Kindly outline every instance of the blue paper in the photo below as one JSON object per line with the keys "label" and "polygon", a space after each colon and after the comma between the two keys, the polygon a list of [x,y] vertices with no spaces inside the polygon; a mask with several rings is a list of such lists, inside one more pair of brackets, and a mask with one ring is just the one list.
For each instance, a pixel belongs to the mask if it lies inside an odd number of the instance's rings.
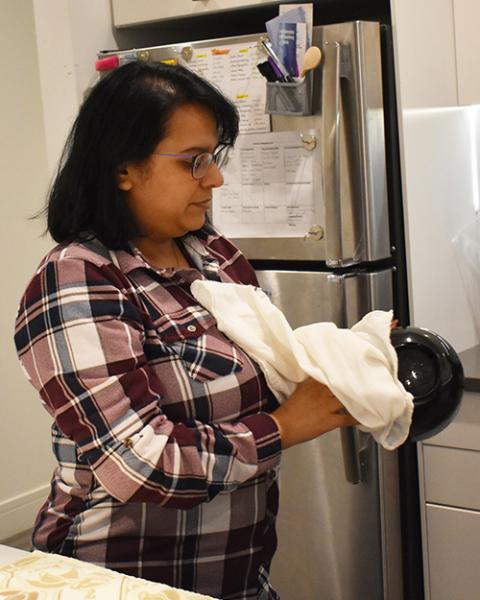
{"label": "blue paper", "polygon": [[[305,12],[302,7],[297,7],[286,12],[266,22],[266,29],[274,49],[277,53],[281,52],[278,46],[279,36],[279,27],[281,23],[306,23],[307,21]],[[308,30],[307,31],[307,49],[311,44],[311,40],[309,39]]]}
{"label": "blue paper", "polygon": [[284,22],[279,24],[278,33],[278,55],[281,62],[288,72],[295,78],[298,74],[298,69],[296,55],[296,23]]}

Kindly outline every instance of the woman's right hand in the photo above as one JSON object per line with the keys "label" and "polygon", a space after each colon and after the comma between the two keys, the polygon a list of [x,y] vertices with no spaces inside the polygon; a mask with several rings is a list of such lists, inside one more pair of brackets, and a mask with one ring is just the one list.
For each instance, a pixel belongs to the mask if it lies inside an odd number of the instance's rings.
{"label": "woman's right hand", "polygon": [[276,422],[280,432],[283,449],[312,439],[336,428],[356,425],[357,421],[350,415],[339,401],[325,385],[313,379],[309,378],[300,384],[292,395],[279,408],[270,414]]}

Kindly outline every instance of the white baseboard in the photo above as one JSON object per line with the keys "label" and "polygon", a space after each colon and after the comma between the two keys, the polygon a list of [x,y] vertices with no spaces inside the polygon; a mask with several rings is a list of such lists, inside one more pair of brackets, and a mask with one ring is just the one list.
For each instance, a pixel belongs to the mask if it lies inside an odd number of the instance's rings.
{"label": "white baseboard", "polygon": [[46,484],[33,489],[25,493],[0,501],[0,543],[9,538],[23,532],[32,527],[36,515],[40,507],[48,496],[50,485]]}

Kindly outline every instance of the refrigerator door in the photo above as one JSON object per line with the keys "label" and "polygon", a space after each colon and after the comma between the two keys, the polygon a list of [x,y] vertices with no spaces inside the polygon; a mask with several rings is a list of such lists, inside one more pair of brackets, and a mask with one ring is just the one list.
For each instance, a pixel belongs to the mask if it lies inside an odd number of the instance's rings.
{"label": "refrigerator door", "polygon": [[331,321],[340,327],[351,327],[368,312],[375,309],[388,310],[393,306],[392,272],[390,268],[371,272],[350,272],[342,274],[326,271],[258,270],[256,272],[261,287],[267,294],[275,305],[283,312],[292,328],[296,328],[310,323],[322,321]]}
{"label": "refrigerator door", "polygon": [[[300,233],[284,236],[275,235],[275,222],[266,223],[273,234],[252,236],[248,234],[237,237],[228,230],[229,222],[214,222],[228,237],[232,238],[248,258],[262,260],[312,260],[326,262],[328,266],[337,267],[391,257],[391,248],[389,236],[386,179],[380,33],[380,23],[357,21],[313,28],[312,44],[322,48],[323,56],[320,66],[312,72],[312,116],[270,115],[272,133],[296,131],[307,146],[312,136],[321,151],[315,154],[313,191],[315,215]],[[241,44],[254,50],[256,63],[266,60],[260,41],[266,34],[251,34],[242,36],[180,43],[113,53],[126,58],[134,54],[137,60],[177,62],[210,79],[228,94],[222,79],[205,57],[220,47]],[[267,185],[259,175],[259,182],[246,188],[242,193],[241,219],[249,219],[251,198],[260,195]],[[262,173],[269,170],[268,164],[255,164]],[[279,204],[288,208],[288,197],[279,198]],[[111,53],[99,53],[104,58]]]}
{"label": "refrigerator door", "polygon": [[[289,449],[284,453],[280,475],[280,511],[278,521],[279,547],[272,566],[272,582],[283,600],[357,600],[362,597],[371,600],[402,600],[398,479],[396,453],[388,453],[374,443],[373,438],[352,428],[328,433],[313,441]],[[351,326],[370,310],[391,308],[392,304],[391,269],[381,271],[338,275],[330,272],[256,271],[260,285],[283,312],[293,328],[317,321],[333,321],[341,327]]]}
{"label": "refrigerator door", "polygon": [[382,87],[379,28],[377,24],[356,22],[329,26],[322,29],[322,45],[325,59],[323,73],[323,158],[324,194],[326,217],[327,262],[331,265],[342,265],[359,261],[371,261],[391,255],[389,242]]}
{"label": "refrigerator door", "polygon": [[319,221],[307,230],[303,237],[277,237],[235,238],[236,243],[250,259],[323,260],[332,268],[390,257],[391,253],[388,222],[388,216],[382,82],[379,23],[358,21],[314,28],[313,43],[323,49],[323,58],[319,69],[315,70],[313,84],[313,116],[304,117],[272,115],[272,131],[297,130],[301,132],[315,130],[320,133],[321,150],[318,167],[322,174],[323,183],[317,197]]}

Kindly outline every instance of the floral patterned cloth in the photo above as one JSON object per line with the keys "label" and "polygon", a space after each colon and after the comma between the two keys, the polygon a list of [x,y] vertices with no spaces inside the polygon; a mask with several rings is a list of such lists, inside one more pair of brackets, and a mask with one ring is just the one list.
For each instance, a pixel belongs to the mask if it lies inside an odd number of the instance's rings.
{"label": "floral patterned cloth", "polygon": [[201,595],[125,575],[94,565],[58,555],[35,551],[29,556],[0,567],[0,600],[168,600],[213,600],[210,596]]}

